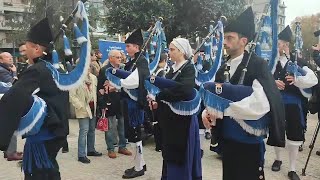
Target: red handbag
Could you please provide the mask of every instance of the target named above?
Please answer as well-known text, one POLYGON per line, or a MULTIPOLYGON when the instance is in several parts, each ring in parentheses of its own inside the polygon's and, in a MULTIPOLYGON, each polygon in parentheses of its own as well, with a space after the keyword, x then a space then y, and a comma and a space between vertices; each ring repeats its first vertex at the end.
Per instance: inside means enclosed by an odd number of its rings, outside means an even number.
POLYGON ((105 117, 106 111, 106 109, 102 109, 102 114, 98 121, 97 120, 97 124, 96 129, 102 131, 108 131, 108 118, 105 117))

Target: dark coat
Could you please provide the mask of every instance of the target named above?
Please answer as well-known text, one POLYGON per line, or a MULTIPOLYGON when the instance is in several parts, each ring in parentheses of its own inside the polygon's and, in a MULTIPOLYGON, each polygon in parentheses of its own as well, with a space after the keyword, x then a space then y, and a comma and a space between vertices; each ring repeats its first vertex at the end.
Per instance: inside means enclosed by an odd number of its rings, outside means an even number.
POLYGON ((7 83, 11 82, 12 84, 13 80, 13 79, 16 75, 16 73, 12 71, 11 70, 8 65, 1 63, 0 64, 0 81, 3 82, 7 83))
MULTIPOLYGON (((157 110, 159 117, 158 117, 161 130, 162 134, 163 146, 162 153, 163 151, 163 158, 167 161, 182 164, 184 163, 186 155, 187 143, 189 134, 189 130, 191 121, 191 116, 184 116, 178 115, 173 112, 167 104, 161 103, 161 100, 164 100, 168 102, 176 102, 185 100, 191 95, 192 91, 195 86, 195 72, 194 65, 189 62, 182 70, 175 80, 177 82, 177 86, 170 88, 163 89, 156 97, 156 101, 158 102, 159 106, 157 110)), ((166 75, 166 79, 172 79, 177 72, 173 73, 173 68, 166 75)))
MULTIPOLYGON (((271 120, 269 126, 269 136, 267 142, 268 145, 281 147, 285 147, 285 114, 284 105, 282 101, 281 95, 275 83, 275 81, 271 73, 268 68, 267 62, 253 53, 249 62, 246 75, 245 74, 243 85, 248 86, 252 86, 253 80, 257 79, 262 86, 267 97, 270 105, 270 113, 271 120)), ((243 68, 244 70, 245 65, 248 60, 249 53, 245 51, 243 59, 239 66, 230 80, 230 84, 238 84, 243 68)), ((216 77, 216 82, 224 82, 224 71, 225 67, 223 65, 218 71, 216 77)))
POLYGON ((34 59, 35 64, 31 66, 22 73, 20 78, 0 100, 0 150, 6 150, 10 142, 11 137, 13 133, 18 127, 21 117, 25 115, 31 107, 32 103, 30 100, 32 93, 39 88, 39 92, 35 94, 43 99, 47 105, 47 114, 42 128, 46 128, 58 137, 65 138, 68 133, 68 111, 67 104, 69 103, 67 97, 68 97, 67 93, 58 89, 52 77, 50 70, 46 66, 46 62, 40 59, 34 59))
POLYGON ((120 103, 121 99, 121 93, 119 92, 111 92, 107 94, 101 95, 99 92, 100 89, 104 89, 104 87, 103 85, 106 80, 106 70, 112 66, 109 62, 106 66, 102 67, 99 73, 98 78, 98 83, 97 88, 98 92, 98 105, 100 109, 106 108, 107 106, 108 110, 106 116, 122 115, 120 103), (107 105, 108 103, 112 103, 108 106, 107 105))

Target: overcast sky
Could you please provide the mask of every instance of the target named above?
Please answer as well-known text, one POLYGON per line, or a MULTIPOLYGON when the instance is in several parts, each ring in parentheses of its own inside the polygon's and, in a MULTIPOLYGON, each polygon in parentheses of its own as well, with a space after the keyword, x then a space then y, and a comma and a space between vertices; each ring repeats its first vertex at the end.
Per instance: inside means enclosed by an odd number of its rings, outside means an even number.
POLYGON ((291 24, 289 23, 295 19, 295 17, 300 16, 310 15, 318 13, 320 13, 320 0, 283 0, 286 6, 287 6, 286 11, 286 25, 291 24))

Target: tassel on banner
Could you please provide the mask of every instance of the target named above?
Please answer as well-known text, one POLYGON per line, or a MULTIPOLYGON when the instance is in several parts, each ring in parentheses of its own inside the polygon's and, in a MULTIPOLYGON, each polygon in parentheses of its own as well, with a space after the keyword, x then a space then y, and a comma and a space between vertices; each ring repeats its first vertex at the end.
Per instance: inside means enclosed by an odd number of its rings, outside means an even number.
POLYGON ((87 39, 84 37, 76 23, 74 23, 74 31, 76 39, 79 45, 80 45, 85 42, 87 42, 87 39))
POLYGON ((65 34, 63 35, 64 45, 64 51, 66 56, 71 56, 72 54, 72 52, 70 46, 69 41, 65 34))
POLYGON ((59 59, 57 51, 54 49, 52 52, 52 62, 53 66, 57 69, 59 69, 59 59))

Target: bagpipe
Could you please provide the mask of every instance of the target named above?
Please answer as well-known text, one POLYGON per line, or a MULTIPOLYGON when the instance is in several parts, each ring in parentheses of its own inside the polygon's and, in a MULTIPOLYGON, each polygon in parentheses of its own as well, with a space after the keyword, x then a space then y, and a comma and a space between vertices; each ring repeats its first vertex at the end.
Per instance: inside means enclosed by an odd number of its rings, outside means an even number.
MULTIPOLYGON (((283 52, 288 61, 286 69, 287 73, 287 75, 291 75, 295 77, 302 76, 304 76, 308 73, 298 65, 298 61, 299 57, 298 57, 302 50, 303 42, 301 30, 301 24, 300 22, 296 22, 295 25, 295 38, 294 49, 295 47, 294 54, 294 58, 293 62, 292 59, 288 57, 288 55, 284 52, 283 52)), ((312 88, 308 88, 302 89, 304 88, 299 88, 299 89, 301 93, 304 97, 309 98, 312 96, 312 88)))
MULTIPOLYGON (((151 32, 145 32, 144 35, 144 44, 142 45, 140 53, 136 59, 137 61, 141 56, 145 56, 145 57, 149 64, 149 68, 150 74, 155 73, 153 72, 157 69, 161 54, 166 47, 167 49, 166 37, 162 25, 163 18, 159 17, 156 21, 153 28, 152 28, 151 32), (151 60, 148 50, 148 45, 149 46, 150 54, 155 57, 151 60)), ((133 70, 134 66, 132 66, 130 70, 131 71, 133 70)))
MULTIPOLYGON (((200 109, 201 100, 200 96, 198 92, 194 87, 192 91, 189 95, 185 100, 177 102, 169 102, 162 100, 160 101, 163 103, 167 104, 174 113, 180 115, 185 116, 189 116, 194 115, 198 113, 200 109)), ((168 89, 176 87, 182 84, 173 80, 178 76, 174 76, 173 79, 167 79, 163 78, 152 75, 146 80, 145 81, 145 87, 148 92, 149 96, 153 97, 153 99, 162 91, 165 89, 168 89)), ((186 66, 184 66, 178 71, 180 72, 186 66)), ((187 64, 191 62, 187 62, 186 64, 187 64)))
MULTIPOLYGON (((228 83, 222 83, 209 82, 201 84, 199 92, 202 100, 209 113, 217 114, 217 119, 223 119, 225 111, 231 106, 237 106, 236 102, 240 101, 249 96, 254 92, 252 87, 248 86, 240 85, 235 85, 228 83)), ((264 115, 264 116, 257 120, 234 119, 233 117, 229 117, 232 119, 244 130, 248 133, 257 136, 265 136, 267 133, 268 115, 264 115)), ((227 134, 229 133, 224 133, 227 134)))
POLYGON ((47 61, 47 67, 49 68, 58 88, 62 90, 69 90, 75 88, 80 85, 87 74, 90 64, 90 55, 91 47, 89 31, 89 22, 88 15, 85 8, 84 3, 87 0, 81 0, 83 1, 78 1, 77 5, 70 15, 66 21, 62 23, 60 30, 54 38, 55 39, 51 42, 52 54, 52 64, 47 61), (60 72, 57 70, 59 67, 59 57, 57 52, 54 47, 54 43, 62 36, 64 44, 64 52, 66 56, 72 55, 69 41, 65 33, 67 26, 72 21, 74 21, 73 26, 74 35, 77 42, 80 46, 80 50, 79 61, 76 66, 71 72, 65 73, 60 72), (81 27, 79 28, 76 21, 80 21, 81 27))
MULTIPOLYGON (((76 7, 71 14, 67 20, 63 24, 60 31, 53 40, 50 44, 49 53, 52 54, 52 64, 50 59, 44 59, 47 67, 50 71, 53 78, 57 86, 61 90, 69 90, 76 87, 82 83, 82 81, 87 74, 90 62, 90 52, 91 48, 89 36, 89 28, 88 17, 85 8, 84 4, 85 0, 78 2, 76 7), (78 43, 81 44, 80 55, 80 59, 79 63, 76 68, 72 71, 68 73, 60 73, 57 69, 57 65, 59 62, 57 51, 54 48, 54 44, 59 37, 63 34, 63 38, 65 42, 65 52, 70 54, 71 51, 64 32, 67 27, 67 24, 70 23, 73 18, 81 19, 82 23, 82 30, 79 29, 75 23, 74 26, 74 30, 77 37, 78 43)), ((39 90, 37 89, 28 100, 29 106, 27 113, 21 118, 20 125, 16 132, 17 135, 25 135, 23 136, 33 135, 40 131, 45 116, 47 112, 46 105, 45 101, 40 98, 36 94, 39 90)), ((9 84, 4 86, 5 87, 10 88, 9 84)))
POLYGON ((209 71, 205 72, 202 71, 202 62, 203 60, 201 56, 198 56, 197 64, 198 62, 199 64, 198 68, 197 66, 195 67, 196 71, 196 76, 195 83, 199 86, 203 83, 209 81, 210 81, 215 78, 215 75, 221 65, 223 56, 223 49, 224 35, 223 24, 226 20, 225 16, 220 16, 220 17, 215 27, 212 25, 209 26, 209 32, 208 34, 199 45, 195 51, 192 57, 199 52, 202 46, 206 47, 205 48, 205 61, 209 61, 209 62, 213 61, 212 65, 209 71), (217 37, 215 36, 218 35, 217 37))
MULTIPOLYGON (((166 40, 162 25, 163 18, 160 17, 156 22, 149 36, 145 41, 143 45, 140 53, 137 58, 138 60, 144 53, 148 54, 146 51, 147 46, 150 45, 156 47, 156 50, 154 58, 151 63, 148 64, 149 68, 150 74, 154 73, 158 65, 160 60, 160 56, 162 52, 164 47, 166 47, 166 40), (152 39, 156 39, 156 43, 154 42, 149 43, 152 39)), ((118 90, 122 88, 121 85, 121 79, 124 79, 128 77, 132 72, 131 71, 127 71, 119 69, 110 68, 106 70, 106 74, 105 74, 111 85, 118 89, 118 90)), ((137 89, 131 89, 123 88, 123 89, 129 96, 132 100, 137 101, 137 98, 138 94, 137 89)))

